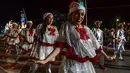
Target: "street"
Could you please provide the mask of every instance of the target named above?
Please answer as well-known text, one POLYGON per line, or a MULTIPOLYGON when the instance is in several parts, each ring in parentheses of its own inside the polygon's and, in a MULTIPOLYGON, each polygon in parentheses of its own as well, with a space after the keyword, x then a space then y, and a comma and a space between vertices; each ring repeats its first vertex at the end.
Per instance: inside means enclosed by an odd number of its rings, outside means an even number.
MULTIPOLYGON (((11 50, 14 51, 10 54, 12 55, 7 55, 7 59, 3 60, 5 59, 0 58, 0 73, 27 73, 30 67, 31 64, 32 63, 27 61, 28 57, 25 55, 22 56, 19 61, 15 68, 13 69, 10 68, 10 65, 13 64, 16 57, 16 53, 15 50, 11 50)), ((126 50, 128 51, 124 54, 124 61, 119 61, 118 58, 115 62, 105 61, 105 65, 107 68, 107 70, 102 70, 98 68, 98 64, 95 64, 94 62, 94 66, 96 70, 96 73, 130 73, 130 50, 126 50)), ((4 46, 4 41, 0 40, 0 57, 2 57, 2 55, 3 55, 5 51, 4 46)), ((59 65, 59 64, 55 64, 57 65, 53 65, 52 68, 52 72, 54 73, 58 73, 59 65)), ((106 53, 110 55, 113 53, 111 48, 108 48, 106 53)), ((41 67, 40 67, 37 72, 38 73, 44 73, 41 67)), ((57 62, 59 63, 59 61, 57 62)))

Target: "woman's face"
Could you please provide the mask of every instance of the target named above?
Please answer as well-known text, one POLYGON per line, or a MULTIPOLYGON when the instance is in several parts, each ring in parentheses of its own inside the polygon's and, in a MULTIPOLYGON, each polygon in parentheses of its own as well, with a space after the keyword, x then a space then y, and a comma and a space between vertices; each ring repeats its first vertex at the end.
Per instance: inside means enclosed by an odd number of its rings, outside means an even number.
POLYGON ((26 24, 28 25, 28 28, 32 28, 32 24, 30 23, 26 24))
POLYGON ((53 24, 53 16, 54 15, 50 14, 46 17, 45 23, 46 22, 47 25, 53 24))
POLYGON ((75 25, 79 24, 83 24, 82 23, 84 19, 84 11, 82 10, 78 10, 76 11, 71 14, 72 18, 72 23, 77 24, 75 25))
POLYGON ((17 25, 13 24, 13 29, 17 29, 17 25))

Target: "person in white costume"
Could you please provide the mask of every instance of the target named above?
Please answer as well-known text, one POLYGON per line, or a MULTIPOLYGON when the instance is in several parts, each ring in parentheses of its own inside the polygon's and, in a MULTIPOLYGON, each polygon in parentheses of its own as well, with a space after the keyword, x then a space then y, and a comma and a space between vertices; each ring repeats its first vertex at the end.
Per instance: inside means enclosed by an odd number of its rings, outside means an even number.
POLYGON ((16 52, 18 53, 19 52, 18 49, 19 39, 19 35, 18 24, 16 23, 12 23, 12 28, 11 28, 7 31, 5 35, 2 39, 2 40, 6 40, 6 44, 5 47, 6 45, 6 50, 5 55, 1 58, 5 59, 6 57, 5 58, 6 55, 11 53, 11 49, 15 48, 16 52))
POLYGON ((118 52, 119 54, 119 60, 123 61, 124 60, 123 57, 123 53, 125 50, 124 45, 126 41, 125 35, 124 26, 121 22, 119 25, 119 28, 117 32, 116 39, 116 49, 114 53, 115 57, 115 59, 118 52))
MULTIPOLYGON (((93 33, 98 41, 103 48, 103 32, 100 28, 100 27, 102 23, 103 22, 98 20, 96 21, 95 21, 94 25, 96 26, 92 29, 93 33)), ((99 56, 99 61, 100 65, 99 63, 99 68, 105 70, 106 68, 104 65, 104 57, 101 53, 99 56)))
POLYGON ((9 67, 14 68, 15 67, 19 59, 23 52, 27 54, 29 56, 30 53, 33 47, 34 41, 35 29, 33 29, 32 24, 33 26, 33 22, 32 21, 28 21, 27 24, 27 28, 23 28, 20 33, 19 35, 20 39, 19 47, 20 51, 18 55, 17 56, 16 61, 15 59, 15 63, 14 63, 9 67))
POLYGON ((110 60, 113 58, 111 57, 109 57, 102 49, 99 43, 95 37, 90 29, 86 25, 86 24, 83 25, 82 23, 84 19, 86 11, 84 6, 82 6, 78 3, 76 2, 72 2, 70 5, 69 13, 70 19, 70 21, 65 22, 62 26, 61 24, 61 28, 59 32, 59 35, 54 45, 55 45, 55 50, 46 58, 44 60, 34 61, 35 63, 39 63, 46 64, 48 62, 53 58, 59 54, 59 53, 65 56, 66 58, 64 62, 64 73, 95 73, 95 70, 92 64, 92 62, 94 62, 98 60, 98 58, 96 53, 100 53, 104 55, 105 57, 106 58, 110 60))
POLYGON ((112 46, 112 47, 115 51, 115 37, 116 33, 115 35, 115 29, 113 28, 111 28, 109 35, 109 42, 107 46, 107 47, 112 46))
MULTIPOLYGON (((54 43, 57 38, 58 34, 58 31, 56 27, 52 25, 53 23, 53 14, 51 13, 45 13, 43 16, 43 24, 39 24, 37 27, 37 33, 36 37, 37 35, 37 39, 36 43, 37 43, 35 47, 36 50, 32 52, 34 52, 34 55, 32 56, 36 57, 32 59, 37 60, 42 60, 46 58, 54 49, 54 43)), ((41 66, 43 65, 41 64, 40 64, 34 63, 30 68, 29 73, 35 73, 40 65, 41 66)), ((52 73, 51 69, 51 65, 50 63, 54 63, 55 58, 54 58, 48 63, 50 64, 46 64, 46 66, 42 66, 46 68, 46 73, 52 73)))

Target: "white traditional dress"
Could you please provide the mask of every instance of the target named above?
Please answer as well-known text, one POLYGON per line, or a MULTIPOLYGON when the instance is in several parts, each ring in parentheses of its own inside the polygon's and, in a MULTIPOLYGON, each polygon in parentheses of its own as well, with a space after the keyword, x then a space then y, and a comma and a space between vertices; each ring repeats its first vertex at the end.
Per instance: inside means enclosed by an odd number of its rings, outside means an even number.
POLYGON ((10 52, 11 54, 11 50, 9 50, 15 48, 16 52, 18 48, 17 46, 19 43, 19 31, 17 30, 15 30, 11 28, 11 29, 6 32, 5 36, 7 36, 7 40, 6 41, 8 52, 6 53, 9 53, 10 52))
POLYGON ((120 50, 125 51, 124 46, 125 41, 126 42, 125 34, 123 33, 125 33, 123 29, 119 29, 117 32, 117 50, 120 50))
POLYGON ((18 36, 19 33, 20 32, 13 29, 12 29, 8 31, 7 32, 6 36, 8 36, 7 41, 7 45, 10 46, 14 46, 19 43, 19 34, 18 36))
POLYGON ((95 53, 100 53, 102 49, 100 46, 99 42, 97 40, 90 29, 86 26, 84 24, 83 28, 79 28, 68 22, 67 22, 63 24, 60 30, 59 35, 55 44, 56 47, 61 47, 61 54, 65 56, 66 56, 66 58, 64 62, 64 73, 95 73, 95 70, 91 62, 94 62, 98 60, 97 54, 95 53))
MULTIPOLYGON (((33 51, 32 56, 34 60, 42 60, 46 58, 54 49, 54 43, 57 38, 58 34, 58 32, 57 28, 53 26, 53 29, 52 27, 50 28, 49 26, 45 26, 45 27, 45 30, 43 30, 44 28, 42 28, 43 26, 43 24, 40 24, 37 26, 35 38, 37 41, 35 41, 35 48, 34 46, 32 53, 33 51), (42 33, 41 31, 46 31, 44 32, 46 33, 42 33)), ((33 63, 30 68, 29 73, 35 73, 40 65, 41 66, 44 68, 45 66, 46 70, 44 72, 48 73, 52 73, 51 70, 51 64, 52 64, 56 63, 54 62, 55 58, 54 58, 49 62, 48 63, 50 64, 46 64, 44 67, 42 64, 39 64, 33 63)))
POLYGON ((20 34, 18 35, 20 35, 20 39, 21 39, 19 44, 19 48, 22 49, 23 52, 31 52, 32 47, 33 49, 34 37, 35 33, 35 29, 30 30, 27 28, 23 28, 25 29, 22 29, 20 34))
MULTIPOLYGON (((53 48, 54 44, 55 40, 56 40, 58 35, 58 31, 56 27, 52 28, 51 28, 47 26, 46 29, 45 34, 40 35, 42 34, 37 35, 38 37, 37 36, 38 40, 38 43, 36 45, 37 48, 35 49, 37 49, 35 55, 35 59, 43 60, 44 59, 54 50, 54 46, 53 48)), ((39 34, 41 30, 40 28, 37 32, 39 31, 39 34)), ((56 59, 54 58, 51 60, 53 61, 56 59)), ((39 26, 40 26, 40 25, 39 24, 39 26)))
POLYGON ((34 36, 36 41, 34 41, 35 45, 34 43, 34 47, 33 47, 30 55, 31 59, 36 59, 36 57, 35 56, 38 50, 37 49, 39 45, 38 46, 39 42, 40 41, 38 41, 40 37, 40 32, 42 25, 43 24, 39 24, 39 26, 38 24, 36 28, 35 35, 34 36))

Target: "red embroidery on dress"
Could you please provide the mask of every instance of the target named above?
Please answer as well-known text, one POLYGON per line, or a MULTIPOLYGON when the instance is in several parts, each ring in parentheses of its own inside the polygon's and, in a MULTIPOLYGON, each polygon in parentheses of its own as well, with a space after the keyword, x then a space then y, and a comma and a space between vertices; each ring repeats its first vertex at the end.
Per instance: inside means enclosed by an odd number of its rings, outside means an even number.
POLYGON ((76 27, 77 33, 78 31, 80 35, 80 39, 85 40, 85 39, 89 39, 89 37, 86 33, 86 32, 85 28, 80 28, 76 27))
POLYGON ((29 36, 33 36, 33 31, 29 31, 29 36))
POLYGON ((50 35, 55 36, 55 33, 53 32, 57 31, 53 28, 48 28, 49 32, 50 30, 50 35))
MULTIPOLYGON (((60 54, 66 56, 66 58, 68 58, 79 62, 83 63, 89 60, 89 61, 93 62, 97 62, 98 58, 98 56, 96 56, 92 58, 91 58, 88 56, 86 56, 82 58, 75 54, 73 54, 74 50, 73 52, 73 47, 72 47, 66 43, 64 42, 58 41, 56 42, 55 42, 54 46, 56 47, 60 47, 61 49, 61 51, 60 54), (67 49, 67 51, 64 51, 62 50, 65 46, 67 49)), ((97 55, 99 53, 101 53, 102 48, 100 46, 99 49, 96 50, 97 55)))

